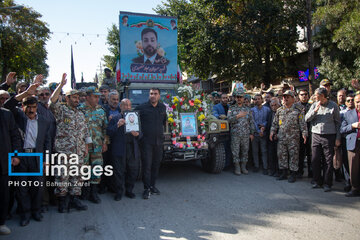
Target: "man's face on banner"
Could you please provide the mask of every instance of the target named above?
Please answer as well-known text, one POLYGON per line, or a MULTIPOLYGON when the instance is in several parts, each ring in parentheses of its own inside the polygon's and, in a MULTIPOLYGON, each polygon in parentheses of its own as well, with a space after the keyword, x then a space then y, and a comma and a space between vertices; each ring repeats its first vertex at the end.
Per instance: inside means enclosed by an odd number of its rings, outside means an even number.
POLYGON ((142 44, 144 52, 147 56, 148 57, 150 57, 156 54, 157 50, 157 40, 156 36, 153 32, 149 32, 145 34, 144 33, 142 40, 142 44))

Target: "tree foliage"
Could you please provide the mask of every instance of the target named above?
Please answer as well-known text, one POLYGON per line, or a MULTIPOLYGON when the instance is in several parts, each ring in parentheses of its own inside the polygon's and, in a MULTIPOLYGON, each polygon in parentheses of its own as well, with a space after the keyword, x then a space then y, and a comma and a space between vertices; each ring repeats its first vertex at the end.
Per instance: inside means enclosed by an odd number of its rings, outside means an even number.
POLYGON ((119 51, 120 44, 119 27, 115 24, 113 24, 110 29, 108 29, 107 43, 109 46, 108 50, 110 51, 110 55, 105 55, 103 58, 104 63, 105 61, 105 66, 109 68, 110 69, 114 69, 116 65, 117 59, 119 59, 120 53, 120 49, 119 51))
MULTIPOLYGON (((12 71, 17 73, 18 77, 28 80, 32 79, 37 74, 42 74, 47 77, 48 71, 48 66, 45 62, 47 58, 47 52, 45 48, 46 41, 50 38, 50 31, 46 23, 40 20, 42 15, 31 8, 24 8, 20 10, 6 9, 0 9, 1 19, 1 37, 0 60, 2 81, 4 81, 8 72, 12 71)), ((6 0, 1 4, 0 2, 0 8, 15 6, 15 2, 12 0, 6 0)))
POLYGON ((360 72, 360 2, 357 0, 334 0, 330 1, 326 0, 317 0, 318 7, 314 15, 314 23, 318 25, 320 29, 319 33, 315 36, 315 40, 321 45, 321 54, 322 62, 319 68, 320 73, 326 77, 334 81, 336 87, 338 88, 351 85, 351 78, 359 78, 360 72))
POLYGON ((275 0, 271 1, 263 0, 240 0, 236 1, 230 0, 169 0, 154 9, 158 14, 178 17, 178 36, 179 60, 184 70, 205 79, 215 74, 219 79, 232 80, 241 80, 251 85, 257 85, 260 81, 268 85, 272 79, 297 71, 294 69, 286 69, 283 58, 295 54, 298 37, 297 26, 305 25, 305 2, 301 0, 275 0))

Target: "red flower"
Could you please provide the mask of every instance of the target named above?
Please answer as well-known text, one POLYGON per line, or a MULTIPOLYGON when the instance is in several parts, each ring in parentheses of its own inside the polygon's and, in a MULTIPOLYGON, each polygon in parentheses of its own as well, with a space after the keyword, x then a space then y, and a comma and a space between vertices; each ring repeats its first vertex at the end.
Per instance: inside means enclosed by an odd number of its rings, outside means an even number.
POLYGON ((204 93, 201 93, 202 98, 204 95, 204 93))
POLYGON ((176 127, 176 123, 174 122, 173 121, 173 126, 176 127))
POLYGON ((170 97, 170 95, 167 95, 166 98, 169 99, 170 97))
POLYGON ((190 106, 194 106, 194 101, 193 100, 189 100, 189 102, 190 106))
POLYGON ((201 107, 197 110, 200 112, 204 111, 203 110, 203 108, 201 107))
POLYGON ((180 102, 180 106, 184 105, 183 104, 183 102, 180 102))
POLYGON ((171 106, 173 107, 171 108, 176 109, 176 106, 174 105, 171 106))

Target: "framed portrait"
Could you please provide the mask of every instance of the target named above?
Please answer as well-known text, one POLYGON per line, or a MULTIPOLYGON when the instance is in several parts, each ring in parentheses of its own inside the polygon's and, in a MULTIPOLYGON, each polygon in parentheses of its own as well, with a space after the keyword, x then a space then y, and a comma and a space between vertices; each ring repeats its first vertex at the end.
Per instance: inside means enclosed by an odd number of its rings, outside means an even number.
POLYGON ((140 132, 140 123, 139 112, 137 111, 126 111, 125 113, 124 111, 125 127, 125 133, 130 133, 131 131, 140 132))
POLYGON ((180 113, 181 129, 182 136, 197 136, 198 134, 197 122, 196 115, 195 113, 180 113))

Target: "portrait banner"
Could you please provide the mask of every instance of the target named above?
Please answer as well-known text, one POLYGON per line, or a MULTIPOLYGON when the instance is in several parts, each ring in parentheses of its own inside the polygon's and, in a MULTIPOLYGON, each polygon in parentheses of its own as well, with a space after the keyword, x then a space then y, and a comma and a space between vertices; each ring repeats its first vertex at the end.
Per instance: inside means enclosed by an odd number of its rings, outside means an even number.
POLYGON ((196 114, 194 113, 180 113, 181 130, 182 136, 186 137, 187 136, 197 136, 198 134, 197 121, 196 114))
POLYGON ((120 46, 120 61, 121 81, 138 82, 145 82, 176 83, 177 79, 177 18, 164 16, 126 12, 120 12, 119 22, 120 46))
POLYGON ((133 131, 138 132, 140 132, 140 125, 139 112, 137 111, 126 111, 125 113, 124 111, 125 127, 125 133, 129 133, 133 131))

